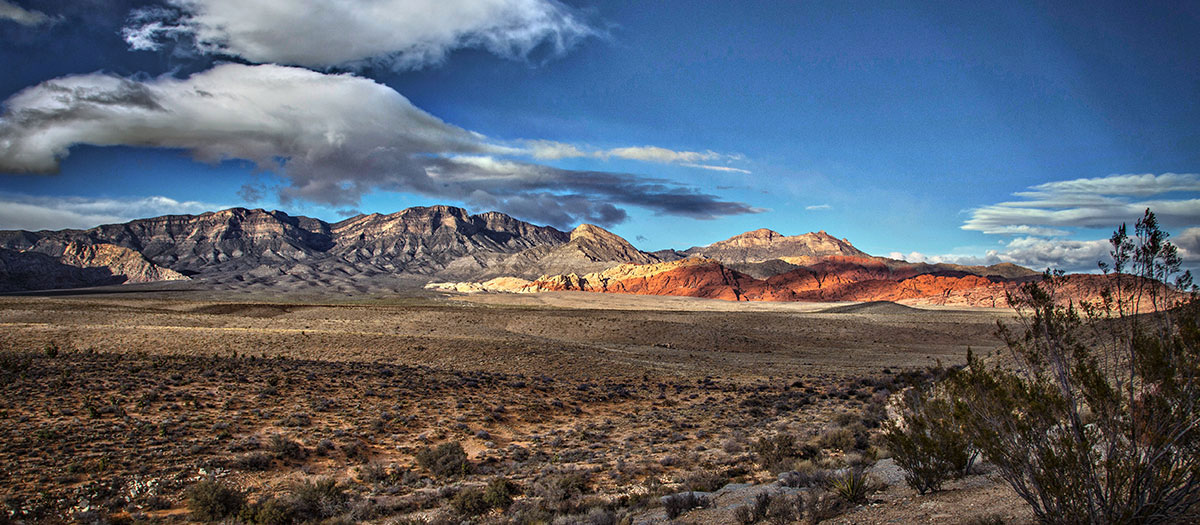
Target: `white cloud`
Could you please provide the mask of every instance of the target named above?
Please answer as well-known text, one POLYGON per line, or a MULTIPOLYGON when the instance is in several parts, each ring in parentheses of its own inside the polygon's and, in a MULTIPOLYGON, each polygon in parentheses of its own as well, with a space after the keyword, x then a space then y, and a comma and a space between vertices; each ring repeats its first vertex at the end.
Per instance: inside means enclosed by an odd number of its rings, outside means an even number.
POLYGON ((1200 189, 1200 174, 1160 174, 1118 175, 1044 183, 1013 195, 1024 199, 980 207, 971 211, 971 215, 961 228, 991 234, 1017 234, 1041 236, 1061 236, 1070 233, 1066 228, 1111 228, 1121 223, 1129 223, 1140 217, 1149 207, 1164 226, 1189 226, 1200 224, 1200 200, 1196 194, 1200 189))
POLYGON ((1098 262, 1110 260, 1109 251, 1111 247, 1107 239, 1081 240, 1045 239, 1030 237, 1012 239, 1002 250, 989 250, 985 258, 988 264, 994 264, 998 262, 1008 262, 1036 270, 1053 269, 1061 269, 1069 271, 1095 271, 1098 267, 1098 262))
POLYGON ((161 196, 121 198, 47 197, 12 194, 0 194, 0 230, 31 230, 87 229, 104 224, 123 223, 134 219, 172 214, 196 214, 228 207, 223 205, 193 201, 180 201, 161 196))
POLYGON ((1040 197, 1044 195, 1078 194, 1085 195, 1122 195, 1147 196, 1180 191, 1200 192, 1200 175, 1167 173, 1162 175, 1146 174, 1125 174, 1094 178, 1083 178, 1067 181, 1056 181, 1033 186, 1030 191, 1015 194, 1024 197, 1040 197))
POLYGON ((1177 235, 1173 236, 1169 240, 1178 247, 1180 256, 1184 261, 1193 262, 1200 262, 1200 227, 1192 227, 1184 230, 1177 235))
POLYGON ((828 210, 832 208, 829 204, 821 204, 819 205, 814 205, 806 206, 805 209, 811 211, 819 211, 828 210))
MULTIPOLYGON (((347 169, 364 168, 381 159, 440 152, 486 152, 498 150, 479 135, 445 123, 419 109, 400 94, 373 81, 349 75, 327 75, 297 68, 270 65, 254 66, 226 64, 184 79, 164 77, 142 82, 101 74, 62 77, 25 89, 4 102, 8 111, 0 118, 0 170, 52 172, 73 144, 134 145, 187 149, 204 161, 241 157, 269 167, 279 158, 286 158, 298 192, 317 189, 304 187, 304 183, 319 183, 321 174, 336 168, 336 162, 348 162, 347 169), (351 152, 362 157, 345 158, 351 152)), ((333 186, 320 190, 341 193, 333 186)))
POLYGON ((749 174, 752 172, 740 168, 707 164, 703 164, 699 162, 718 160, 742 160, 743 156, 722 154, 710 150, 702 152, 690 151, 678 151, 656 146, 643 146, 614 148, 605 150, 585 149, 578 146, 554 141, 538 140, 534 141, 525 141, 525 152, 536 159, 549 160, 572 158, 593 158, 604 159, 617 158, 665 164, 676 164, 687 167, 717 171, 749 174))
POLYGON ((51 17, 40 11, 34 10, 27 10, 6 0, 0 0, 0 20, 9 20, 25 26, 36 26, 47 23, 53 23, 59 20, 55 17, 51 17))
POLYGON ((967 265, 984 265, 993 264, 996 262, 989 262, 985 258, 977 256, 956 254, 926 254, 915 251, 906 254, 901 252, 893 251, 888 254, 888 258, 915 263, 939 264, 943 263, 967 265))
POLYGON ((74 144, 142 146, 185 149, 201 160, 247 159, 286 178, 287 184, 279 189, 281 202, 298 199, 334 206, 353 206, 364 193, 379 189, 453 199, 563 226, 582 220, 609 225, 622 221, 627 215, 613 204, 635 205, 658 213, 704 218, 759 211, 742 203, 730 202, 663 180, 618 173, 566 170, 495 157, 526 154, 526 150, 497 143, 482 135, 448 124, 412 105, 406 98, 385 85, 349 74, 333 75, 285 66, 225 64, 182 80, 167 76, 140 82, 101 73, 58 78, 23 90, 5 102, 6 111, 0 118, 0 171, 52 173, 74 144))
POLYGON ((479 48, 507 58, 524 59, 534 54, 561 54, 581 39, 597 34, 574 9, 552 0, 166 0, 172 9, 154 8, 135 11, 122 34, 133 49, 157 49, 166 43, 193 45, 202 52, 237 56, 253 62, 288 64, 319 68, 368 62, 382 62, 403 70, 442 62, 450 51, 462 48, 479 48))
POLYGON ((1192 227, 1182 231, 1177 235, 1169 239, 1180 248, 1185 249, 1196 254, 1200 255, 1200 227, 1192 227))
POLYGON ((682 163, 681 166, 696 168, 714 171, 727 172, 746 174, 751 174, 751 171, 744 169, 725 166, 721 166, 702 164, 686 163, 682 163))
POLYGON ((712 151, 699 152, 689 151, 677 151, 655 146, 638 146, 636 147, 626 147, 610 149, 601 153, 602 156, 612 156, 627 159, 663 163, 692 163, 717 159, 722 155, 712 151))

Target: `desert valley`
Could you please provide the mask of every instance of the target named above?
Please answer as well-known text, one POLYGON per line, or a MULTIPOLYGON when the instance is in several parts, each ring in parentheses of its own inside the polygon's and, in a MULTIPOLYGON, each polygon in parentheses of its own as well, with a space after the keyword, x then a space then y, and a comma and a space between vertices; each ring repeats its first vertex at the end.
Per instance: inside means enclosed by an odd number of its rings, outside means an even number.
MULTIPOLYGON (((730 523, 749 511, 758 520, 846 520, 850 522, 1031 520, 1014 495, 983 467, 951 491, 915 498, 877 439, 893 394, 964 361, 968 347, 983 354, 1003 347, 994 327, 1013 318, 1003 294, 1040 274, 1010 264, 987 267, 916 264, 870 256, 823 232, 786 236, 763 229, 687 251, 644 252, 601 228, 585 224, 569 232, 529 224, 496 212, 471 216, 461 209, 441 206, 351 218, 335 224, 263 210, 234 209, 193 216, 158 217, 80 231, 3 232, 3 330, 2 482, 7 520, 187 520, 188 487, 210 479, 242 494, 244 521, 335 519, 392 523, 459 520, 609 523, 730 523), (878 487, 863 504, 845 502, 823 484, 829 476, 855 465, 868 466, 878 487), (468 501, 501 489, 500 504, 468 501), (704 504, 674 502, 682 494, 700 494, 704 504)), ((1085 295, 1098 276, 1074 276, 1071 293, 1085 295)))
POLYGON ((0 525, 66 524, 379 525, 1000 525, 1200 524, 1200 261, 1200 2, 957 2, 496 0, 0 0, 0 525))

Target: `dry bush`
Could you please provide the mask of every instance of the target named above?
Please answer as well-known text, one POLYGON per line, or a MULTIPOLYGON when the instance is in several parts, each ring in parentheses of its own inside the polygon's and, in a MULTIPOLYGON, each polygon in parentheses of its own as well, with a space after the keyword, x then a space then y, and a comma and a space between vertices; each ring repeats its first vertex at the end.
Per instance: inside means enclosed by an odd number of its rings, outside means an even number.
POLYGON ((935 397, 920 388, 914 388, 905 393, 902 411, 901 421, 886 423, 883 439, 897 465, 903 468, 906 482, 920 494, 940 490, 943 483, 953 478, 960 478, 969 472, 978 454, 972 446, 964 431, 961 420, 956 416, 953 403, 946 399, 935 397))
POLYGON ((242 493, 219 482, 206 480, 198 482, 190 487, 185 493, 187 507, 193 518, 202 521, 218 521, 237 514, 245 504, 245 497, 242 493))
POLYGON ((416 459, 420 466, 430 471, 436 476, 446 478, 462 476, 470 473, 472 467, 463 448, 459 442, 446 442, 434 448, 425 448, 417 452, 416 459))
POLYGON ((989 366, 972 356, 966 369, 951 379, 952 394, 961 399, 960 412, 970 439, 1043 522, 1107 523, 1167 523, 1194 520, 1200 496, 1200 304, 1187 272, 1179 276, 1180 258, 1159 227, 1149 209, 1129 237, 1123 224, 1111 237, 1113 266, 1101 265, 1113 282, 1096 304, 1064 305, 1055 294, 1064 283, 1061 272, 1047 275, 1042 283, 1030 283, 1009 298, 1022 323, 1015 332, 1002 326, 1000 331, 1010 352, 1011 367, 989 366), (1173 290, 1163 283, 1178 274, 1173 290))

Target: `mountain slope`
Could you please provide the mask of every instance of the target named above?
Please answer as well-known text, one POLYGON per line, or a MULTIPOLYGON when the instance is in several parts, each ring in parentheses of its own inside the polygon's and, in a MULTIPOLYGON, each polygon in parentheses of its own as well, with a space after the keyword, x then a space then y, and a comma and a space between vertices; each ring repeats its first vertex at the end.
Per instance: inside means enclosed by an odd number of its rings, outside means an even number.
MULTIPOLYGON (((1004 307, 1006 293, 1014 290, 1028 278, 1011 279, 1000 276, 982 276, 962 271, 922 272, 938 268, 930 265, 909 265, 896 269, 890 267, 887 259, 868 257, 829 256, 812 258, 808 264, 799 265, 791 271, 762 280, 737 271, 714 260, 699 257, 653 264, 626 264, 595 273, 546 276, 533 281, 514 280, 504 281, 497 280, 471 285, 436 285, 431 288, 453 291, 508 291, 513 292, 578 291, 648 295, 671 295, 741 301, 797 301, 820 302, 855 301, 891 301, 912 304, 981 307, 1004 307)), ((1097 291, 1078 286, 1072 291, 1080 297, 1091 297, 1097 291)), ((1073 276, 1074 282, 1087 283, 1090 276, 1073 276)))
POLYGON ((600 270, 621 263, 658 261, 618 236, 592 225, 583 225, 570 233, 528 223, 498 212, 471 215, 462 209, 448 206, 415 207, 391 214, 361 215, 331 224, 312 218, 291 216, 283 212, 236 208, 196 215, 176 215, 142 219, 85 230, 39 231, 0 231, 0 248, 12 251, 6 257, 22 277, 0 270, 0 279, 11 281, 5 289, 84 286, 193 276, 211 285, 227 287, 285 285, 319 289, 334 282, 347 291, 370 289, 374 280, 390 278, 439 278, 468 279, 512 273, 534 278, 547 273, 600 270), (95 257, 126 258, 112 275, 69 271, 59 279, 26 278, 35 261, 54 261, 57 266, 86 268, 95 257), (146 261, 148 268, 135 268, 137 259, 146 261), (130 252, 117 257, 115 247, 130 252))
POLYGON ((568 242, 560 245, 543 245, 509 256, 500 258, 488 266, 483 276, 510 276, 531 279, 546 275, 597 272, 625 263, 646 264, 661 262, 657 256, 639 250, 623 238, 595 225, 582 224, 570 233, 568 242))
POLYGON ((689 256, 702 256, 726 264, 759 263, 775 259, 783 259, 793 257, 856 256, 865 257, 869 255, 853 247, 847 240, 834 238, 823 231, 793 236, 786 236, 768 229, 757 229, 706 246, 690 248, 683 253, 689 256))

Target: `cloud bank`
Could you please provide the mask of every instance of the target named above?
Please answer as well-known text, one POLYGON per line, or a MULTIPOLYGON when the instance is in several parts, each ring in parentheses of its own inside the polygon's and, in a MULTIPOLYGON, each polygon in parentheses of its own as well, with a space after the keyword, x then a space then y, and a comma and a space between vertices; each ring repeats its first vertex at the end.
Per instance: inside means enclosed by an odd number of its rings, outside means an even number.
POLYGON ((202 53, 235 56, 252 62, 287 64, 318 68, 379 63, 399 69, 412 69, 442 62, 451 51, 462 48, 483 49, 505 58, 526 59, 534 55, 560 55, 580 40, 597 33, 574 9, 552 0, 166 0, 170 8, 154 7, 134 11, 122 35, 133 49, 154 50, 169 44, 193 46, 202 53))
POLYGON ((1054 268, 1072 271, 1096 271, 1098 261, 1108 261, 1110 246, 1107 239, 1085 240, 1064 240, 1081 228, 1115 229, 1121 223, 1132 225, 1149 207, 1165 230, 1179 232, 1170 239, 1180 248, 1180 255, 1189 263, 1200 262, 1200 190, 1200 174, 1123 174, 1044 183, 1014 194, 1018 199, 973 209, 961 229, 1016 236, 1003 248, 988 251, 984 257, 945 255, 931 256, 915 253, 900 257, 910 261, 953 262, 964 264, 991 264, 1009 262, 1036 269, 1054 268))
POLYGON ((51 17, 40 11, 34 10, 27 10, 6 0, 0 0, 0 20, 8 20, 24 26, 36 26, 57 21, 57 18, 51 17))
POLYGON ((721 160, 726 161, 742 160, 743 156, 721 154, 710 150, 702 152, 688 151, 678 151, 651 145, 630 147, 624 147, 601 150, 582 148, 576 145, 544 140, 526 141, 525 148, 528 154, 536 159, 547 160, 554 160, 572 158, 591 158, 604 159, 617 158, 664 164, 677 164, 682 166, 717 171, 748 174, 752 172, 739 168, 708 164, 701 164, 701 162, 721 160))
MULTIPOLYGON (((381 189, 458 200, 482 208, 496 209, 562 227, 582 220, 610 226, 628 217, 617 204, 637 206, 659 213, 704 219, 762 211, 739 202, 730 202, 663 180, 619 173, 569 170, 503 158, 530 154, 526 149, 503 144, 429 115, 387 86, 349 74, 332 75, 286 66, 225 64, 184 79, 165 77, 142 81, 101 74, 70 76, 48 81, 24 90, 5 101, 6 112, 0 118, 0 172, 53 172, 74 144, 121 145, 184 149, 200 160, 246 159, 283 177, 288 183, 278 190, 282 202, 298 199, 334 206, 355 206, 362 194, 381 189)), ((655 156, 690 155, 657 148, 655 156)))
POLYGON ((1107 240, 1082 240, 1048 239, 1032 237, 1022 237, 1008 241, 1004 248, 987 250, 984 256, 955 254, 926 254, 918 252, 907 253, 893 252, 889 254, 890 258, 919 263, 937 264, 942 263, 987 266, 1002 263, 1011 263, 1039 271, 1047 269, 1060 269, 1072 272, 1089 272, 1098 270, 1097 262, 1110 259, 1108 253, 1110 246, 1107 240))
POLYGON ((1168 226, 1188 226, 1200 224, 1200 198, 1195 197, 1200 190, 1200 174, 1160 174, 1117 175, 1045 183, 1015 194, 1020 200, 1000 203, 974 209, 962 228, 990 234, 1020 234, 1036 236, 1062 236, 1070 232, 1065 228, 1112 228, 1121 223, 1133 223, 1148 208, 1155 212, 1161 224, 1168 226))
POLYGON ((0 193, 0 230, 17 229, 35 231, 39 230, 86 229, 102 224, 124 223, 134 219, 172 214, 196 214, 229 207, 225 205, 192 201, 179 201, 163 196, 132 198, 46 197, 0 193))

